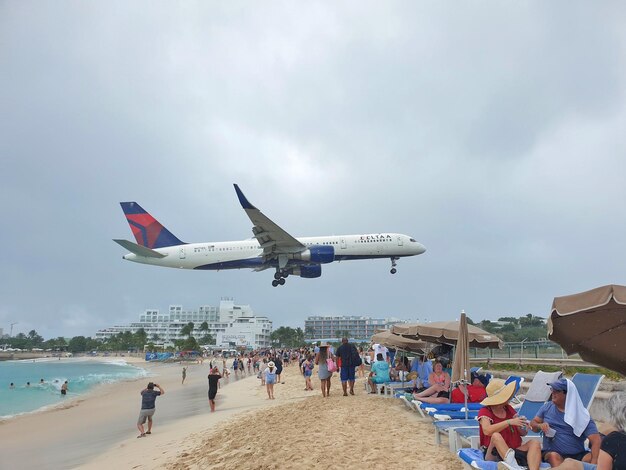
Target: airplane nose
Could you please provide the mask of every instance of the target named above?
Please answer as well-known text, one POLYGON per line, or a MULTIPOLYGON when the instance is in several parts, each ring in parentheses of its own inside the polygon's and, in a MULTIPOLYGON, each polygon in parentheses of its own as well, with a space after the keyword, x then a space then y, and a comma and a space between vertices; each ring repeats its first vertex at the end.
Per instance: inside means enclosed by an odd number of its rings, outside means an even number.
POLYGON ((418 246, 416 247, 417 251, 417 254, 421 254, 425 252, 426 250, 425 246, 421 244, 418 243, 418 246))

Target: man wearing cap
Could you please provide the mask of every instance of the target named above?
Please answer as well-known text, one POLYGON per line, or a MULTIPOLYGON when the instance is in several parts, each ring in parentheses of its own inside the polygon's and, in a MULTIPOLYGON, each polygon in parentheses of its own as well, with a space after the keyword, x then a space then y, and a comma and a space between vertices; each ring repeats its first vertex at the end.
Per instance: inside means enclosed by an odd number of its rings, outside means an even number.
POLYGON ((588 411, 582 404, 575 385, 569 379, 560 379, 548 384, 552 389, 551 400, 543 405, 530 423, 532 430, 536 432, 542 431, 544 435, 542 452, 544 461, 548 462, 552 467, 560 465, 566 457, 596 465, 601 443, 601 438, 595 423, 591 418, 588 411), (591 448, 591 452, 586 451, 584 443, 587 438, 591 448))
POLYGON ((486 388, 487 397, 480 403, 485 406, 479 410, 478 417, 480 425, 480 445, 483 450, 486 461, 499 461, 498 468, 521 470, 520 464, 527 465, 529 470, 538 470, 541 462, 541 446, 535 439, 522 444, 522 437, 527 434, 527 421, 525 417, 519 416, 509 403, 516 390, 516 383, 512 382, 507 385, 503 379, 492 378, 486 388))
POLYGON ((469 385, 461 384, 452 390, 450 400, 451 403, 464 403, 467 396, 467 403, 479 403, 486 398, 486 387, 488 383, 488 379, 485 375, 481 375, 471 371, 471 381, 469 385))

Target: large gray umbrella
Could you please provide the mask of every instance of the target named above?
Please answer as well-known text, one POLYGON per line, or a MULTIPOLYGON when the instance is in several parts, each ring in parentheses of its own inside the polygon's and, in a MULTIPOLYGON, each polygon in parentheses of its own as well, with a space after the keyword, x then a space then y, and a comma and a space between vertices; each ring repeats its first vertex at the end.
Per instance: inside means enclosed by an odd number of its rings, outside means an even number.
POLYGON ((470 370, 469 351, 468 328, 467 320, 465 312, 462 312, 459 322, 459 327, 452 368, 452 373, 451 380, 455 382, 468 379, 467 375, 470 370))
POLYGON ((626 375, 626 287, 618 285, 608 285, 581 293, 555 298, 548 321, 548 338, 560 344, 568 354, 579 353, 584 360, 594 363, 626 375))
MULTIPOLYGON (((392 332, 403 336, 439 344, 456 345, 459 332, 459 321, 446 321, 444 322, 421 323, 409 324, 397 324, 392 327, 392 332)), ((495 335, 479 328, 473 325, 468 325, 468 337, 469 347, 486 348, 503 348, 503 341, 495 335)))

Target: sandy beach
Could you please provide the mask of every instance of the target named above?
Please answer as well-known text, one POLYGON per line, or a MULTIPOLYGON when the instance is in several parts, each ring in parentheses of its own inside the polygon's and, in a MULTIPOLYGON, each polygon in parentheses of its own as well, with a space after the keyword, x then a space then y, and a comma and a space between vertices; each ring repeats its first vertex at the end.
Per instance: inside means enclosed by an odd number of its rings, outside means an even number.
POLYGON ((265 389, 254 375, 235 381, 233 375, 218 392, 216 413, 210 413, 207 400, 208 360, 203 365, 189 364, 186 383, 181 385, 181 364, 152 364, 139 361, 137 365, 144 367, 152 374, 151 380, 162 385, 166 393, 158 399, 153 434, 143 439, 137 439, 136 421, 140 406, 140 392, 147 382, 143 379, 103 386, 61 408, 19 417, 0 423, 0 442, 5 450, 0 461, 0 469, 69 468, 94 469, 112 468, 123 469, 218 469, 235 468, 266 469, 299 468, 310 464, 357 469, 369 464, 393 469, 419 465, 433 469, 460 469, 461 465, 445 446, 435 447, 433 440, 432 425, 406 410, 398 401, 365 394, 364 379, 357 379, 356 396, 343 397, 338 377, 334 377, 330 398, 322 398, 315 372, 313 379, 314 391, 304 391, 304 381, 295 365, 286 367, 282 377, 285 383, 275 385, 275 400, 268 400, 265 389))

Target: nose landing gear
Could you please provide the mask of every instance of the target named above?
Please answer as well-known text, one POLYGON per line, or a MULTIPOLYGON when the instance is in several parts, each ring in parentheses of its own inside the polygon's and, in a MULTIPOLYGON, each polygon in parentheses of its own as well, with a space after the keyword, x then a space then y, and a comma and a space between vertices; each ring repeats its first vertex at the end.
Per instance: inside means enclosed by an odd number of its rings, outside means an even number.
POLYGON ((391 265, 392 267, 390 271, 391 274, 396 274, 397 270, 396 267, 397 265, 396 260, 400 259, 396 257, 391 257, 391 265))

